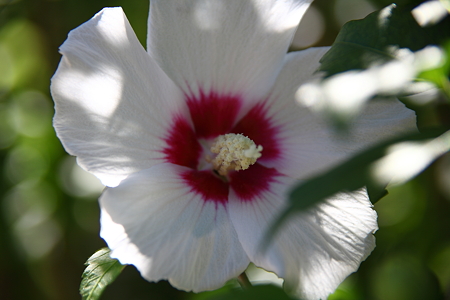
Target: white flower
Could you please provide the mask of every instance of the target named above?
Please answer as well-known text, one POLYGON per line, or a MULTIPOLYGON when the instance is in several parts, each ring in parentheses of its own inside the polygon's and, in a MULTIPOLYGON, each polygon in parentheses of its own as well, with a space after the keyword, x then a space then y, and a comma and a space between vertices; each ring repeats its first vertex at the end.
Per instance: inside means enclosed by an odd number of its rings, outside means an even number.
POLYGON ((295 92, 300 84, 310 79, 326 49, 318 48, 285 55, 291 38, 310 0, 215 0, 151 0, 147 53, 139 43, 121 8, 107 8, 70 33, 66 42, 61 46, 62 60, 52 80, 51 90, 56 106, 54 126, 67 152, 78 157, 78 164, 95 175, 108 187, 101 197, 101 235, 112 250, 112 255, 124 264, 133 264, 148 281, 167 279, 177 288, 196 292, 218 288, 244 271, 250 262, 283 277, 287 286, 306 299, 326 298, 346 276, 355 271, 374 247, 373 232, 377 229, 376 216, 364 191, 342 194, 298 215, 287 223, 264 255, 259 248, 266 229, 285 205, 288 191, 293 183, 332 166, 356 151, 414 125, 414 114, 398 102, 389 101, 370 104, 359 120, 355 121, 354 139, 339 143, 320 119, 295 103, 295 92), (211 147, 222 147, 228 150, 211 152, 211 147), (214 164, 221 166, 221 174, 214 170, 214 164))

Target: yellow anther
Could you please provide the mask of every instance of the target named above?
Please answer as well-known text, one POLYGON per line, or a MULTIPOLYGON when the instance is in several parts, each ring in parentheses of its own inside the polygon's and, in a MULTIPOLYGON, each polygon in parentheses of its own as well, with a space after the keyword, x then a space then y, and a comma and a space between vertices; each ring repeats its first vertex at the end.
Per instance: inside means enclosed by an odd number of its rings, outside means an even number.
POLYGON ((229 170, 233 170, 238 171, 247 169, 256 162, 257 158, 261 157, 261 152, 263 149, 261 145, 257 146, 251 139, 241 134, 227 134, 218 136, 211 147, 211 152, 218 155, 211 161, 215 170, 221 175, 226 176, 229 170))

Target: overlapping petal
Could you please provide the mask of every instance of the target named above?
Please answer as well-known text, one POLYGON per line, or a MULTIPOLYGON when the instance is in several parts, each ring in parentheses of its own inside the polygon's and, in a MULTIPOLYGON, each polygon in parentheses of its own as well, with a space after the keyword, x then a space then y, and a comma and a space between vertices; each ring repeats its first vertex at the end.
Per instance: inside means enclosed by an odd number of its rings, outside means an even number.
POLYGON ((198 97, 200 90, 207 94, 212 90, 222 94, 240 96, 250 102, 264 97, 272 85, 278 73, 292 37, 302 16, 312 0, 267 0, 263 1, 251 0, 229 0, 225 1, 211 0, 157 0, 151 1, 149 22, 148 49, 168 75, 187 93, 198 97))
POLYGON ((289 289, 296 292, 302 299, 325 299, 351 273, 357 270, 361 262, 368 256, 375 246, 374 232, 377 228, 376 215, 364 190, 351 193, 342 193, 308 210, 302 212, 289 220, 274 239, 267 252, 263 253, 260 247, 266 232, 276 216, 285 205, 287 191, 290 185, 290 178, 280 177, 278 183, 273 185, 270 192, 266 192, 254 201, 245 201, 232 191, 230 195, 230 215, 241 242, 250 259, 256 265, 273 272, 285 279, 285 286, 289 289))
POLYGON ((275 166, 280 172, 295 178, 302 179, 329 168, 363 149, 401 133, 416 130, 414 111, 407 109, 398 99, 389 99, 381 101, 370 101, 366 108, 350 127, 351 131, 347 136, 337 134, 326 120, 315 114, 307 108, 295 102, 295 95, 300 85, 320 74, 315 72, 319 66, 319 60, 329 48, 311 48, 303 51, 288 53, 284 65, 264 106, 273 128, 277 131, 276 137, 282 153, 274 160, 260 160, 261 163, 267 166, 275 166))
POLYGON ((249 261, 239 241, 235 230, 229 219, 227 207, 213 201, 205 202, 201 195, 192 191, 191 187, 179 175, 191 169, 171 164, 159 164, 149 169, 133 174, 123 181, 117 188, 107 188, 100 199, 102 215, 101 222, 101 235, 112 250, 112 257, 118 258, 121 263, 135 265, 141 273, 143 277, 150 281, 157 281, 167 278, 171 284, 180 289, 197 292, 219 288, 230 278, 236 277, 247 268, 249 261))
POLYGON ((55 129, 67 152, 78 157, 78 163, 84 168, 99 177, 106 186, 114 186, 128 174, 147 168, 161 161, 164 154, 160 151, 165 145, 164 138, 174 116, 182 116, 186 120, 190 120, 182 93, 146 52, 137 39, 121 8, 106 8, 89 21, 72 31, 60 50, 63 55, 59 68, 52 79, 51 92, 56 105, 54 123, 55 129))

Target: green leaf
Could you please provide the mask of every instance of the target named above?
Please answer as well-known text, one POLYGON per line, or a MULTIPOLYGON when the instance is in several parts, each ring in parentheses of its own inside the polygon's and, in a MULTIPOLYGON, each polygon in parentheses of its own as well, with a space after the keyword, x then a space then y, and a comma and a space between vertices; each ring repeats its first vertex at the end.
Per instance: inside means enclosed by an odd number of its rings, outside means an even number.
POLYGON ((83 273, 80 288, 80 292, 83 300, 94 300, 99 299, 105 288, 114 281, 124 268, 125 266, 120 264, 118 260, 110 258, 110 249, 106 248, 102 248, 92 255, 86 262, 87 267, 83 273))
POLYGON ((385 193, 384 187, 373 181, 370 170, 372 163, 384 156, 388 147, 399 142, 410 141, 420 141, 435 138, 442 134, 445 131, 436 129, 422 132, 409 134, 389 140, 356 155, 332 169, 324 173, 318 175, 300 184, 294 188, 290 194, 290 202, 288 206, 273 224, 270 229, 266 234, 266 238, 262 246, 264 250, 269 244, 270 240, 276 232, 287 219, 289 217, 296 212, 307 209, 325 199, 339 192, 346 191, 353 191, 366 186, 370 187, 368 193, 372 195, 371 200, 373 203, 379 200, 385 193))
POLYGON ((441 44, 450 37, 450 18, 448 17, 436 25, 428 27, 421 27, 416 21, 409 10, 404 10, 397 8, 396 4, 391 5, 379 11, 374 12, 361 20, 350 21, 344 25, 331 48, 324 56, 321 60, 321 65, 320 70, 326 72, 327 76, 331 76, 335 74, 353 69, 365 69, 375 64, 380 64, 394 59, 397 49, 402 48, 407 48, 412 51, 416 51, 421 49, 428 45, 435 44, 441 44))
POLYGON ((243 290, 233 290, 226 294, 214 297, 208 298, 208 300, 276 300, 292 300, 296 299, 288 296, 281 288, 271 285, 259 285, 243 290))
POLYGON ((372 181, 368 181, 370 182, 367 182, 366 187, 369 198, 372 204, 374 204, 380 200, 382 198, 388 194, 388 191, 387 191, 385 186, 380 186, 376 184, 375 185, 372 181))

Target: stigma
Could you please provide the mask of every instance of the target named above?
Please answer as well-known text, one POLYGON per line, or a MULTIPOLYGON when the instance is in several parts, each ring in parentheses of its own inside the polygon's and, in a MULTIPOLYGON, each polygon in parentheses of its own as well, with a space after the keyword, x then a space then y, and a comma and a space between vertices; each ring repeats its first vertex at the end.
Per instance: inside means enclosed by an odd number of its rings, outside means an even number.
POLYGON ((211 162, 214 168, 220 175, 225 176, 232 170, 236 171, 245 170, 255 163, 261 156, 261 152, 263 149, 262 145, 257 146, 251 139, 241 134, 235 134, 232 133, 218 136, 213 143, 210 149, 212 153, 217 154, 215 158, 211 160, 211 162))

